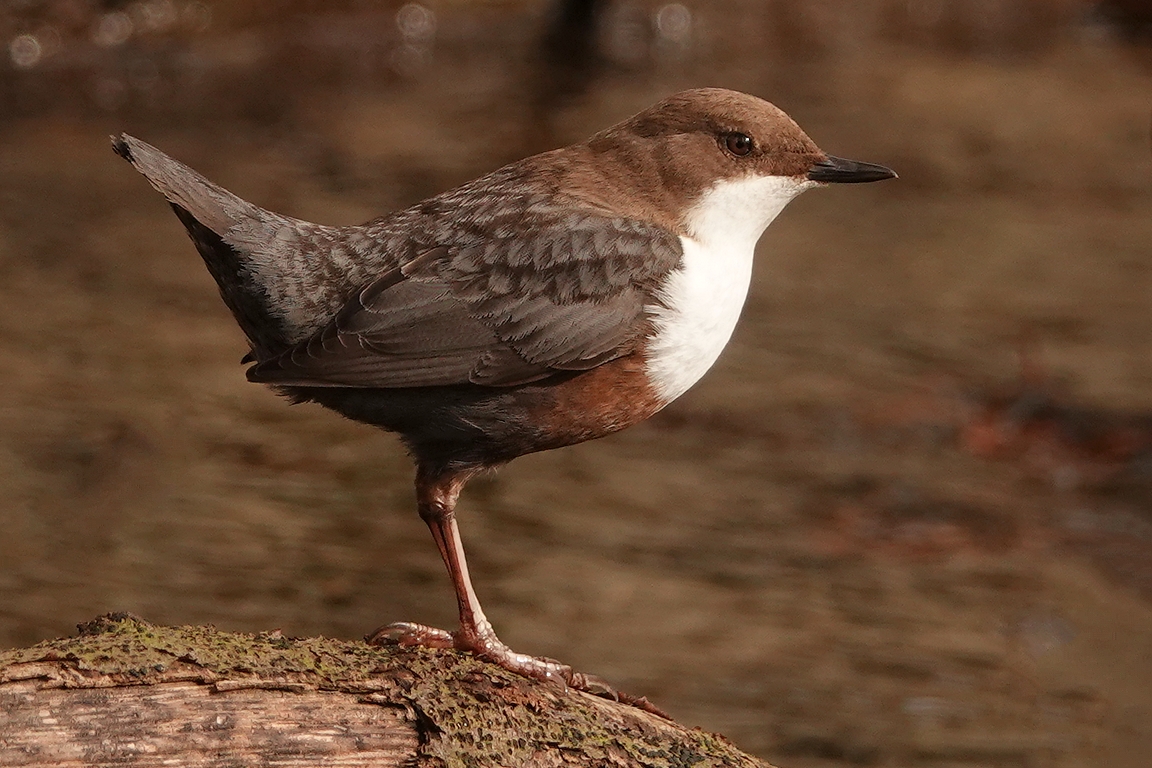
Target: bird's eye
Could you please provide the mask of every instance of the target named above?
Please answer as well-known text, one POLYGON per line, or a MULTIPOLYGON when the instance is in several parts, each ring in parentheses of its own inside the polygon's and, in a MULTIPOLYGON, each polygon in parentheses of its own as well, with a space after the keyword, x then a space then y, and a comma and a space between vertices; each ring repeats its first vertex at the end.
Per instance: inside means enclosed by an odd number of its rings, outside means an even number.
POLYGON ((754 146, 753 140, 748 135, 738 132, 729 132, 722 137, 723 141, 723 146, 732 154, 736 156, 746 156, 751 152, 754 146))

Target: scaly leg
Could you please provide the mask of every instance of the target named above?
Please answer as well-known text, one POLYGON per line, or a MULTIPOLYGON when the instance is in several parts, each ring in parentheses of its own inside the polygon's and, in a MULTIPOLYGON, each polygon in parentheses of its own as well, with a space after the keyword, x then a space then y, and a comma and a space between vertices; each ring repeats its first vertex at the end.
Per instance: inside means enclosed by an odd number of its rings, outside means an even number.
POLYGON ((433 473, 421 466, 417 472, 416 485, 419 513, 429 527, 452 580, 459 606, 460 628, 454 633, 422 625, 404 622, 391 624, 381 628, 368 637, 369 642, 375 644, 393 643, 465 650, 517 673, 537 679, 558 681, 581 690, 599 692, 605 688, 596 678, 573 671, 570 667, 552 659, 516 653, 499 640, 485 615, 471 583, 465 556, 454 512, 459 493, 474 471, 433 473))
POLYGON ((580 673, 556 660, 514 652, 497 637, 483 610, 472 586, 454 511, 461 489, 476 471, 434 473, 421 466, 417 472, 416 486, 419 511, 431 532, 447 568, 455 590, 459 608, 460 626, 455 633, 419 624, 403 622, 386 625, 368 636, 367 642, 378 645, 393 644, 457 649, 467 651, 516 673, 535 679, 560 682, 570 687, 632 705, 666 718, 670 717, 643 697, 634 697, 617 691, 597 677, 580 673))

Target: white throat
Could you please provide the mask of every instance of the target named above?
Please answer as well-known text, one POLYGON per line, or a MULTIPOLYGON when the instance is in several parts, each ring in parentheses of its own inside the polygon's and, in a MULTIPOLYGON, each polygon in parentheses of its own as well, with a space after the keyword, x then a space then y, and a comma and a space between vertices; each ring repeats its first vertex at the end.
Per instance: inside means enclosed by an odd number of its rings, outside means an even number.
POLYGON ((731 336, 748 293, 755 246, 764 230, 793 198, 816 184, 805 180, 779 176, 755 176, 742 179, 720 181, 700 197, 687 216, 689 236, 681 238, 683 261, 681 267, 670 273, 659 294, 663 304, 646 307, 653 319, 655 332, 646 350, 646 370, 650 381, 665 404, 685 393, 715 362, 731 336))

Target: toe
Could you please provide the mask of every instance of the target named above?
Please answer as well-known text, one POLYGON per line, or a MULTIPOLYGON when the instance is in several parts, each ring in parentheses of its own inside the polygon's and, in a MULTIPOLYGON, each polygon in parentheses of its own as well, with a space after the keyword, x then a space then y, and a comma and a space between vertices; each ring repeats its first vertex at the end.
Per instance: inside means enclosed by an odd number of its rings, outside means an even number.
POLYGON ((414 646, 445 649, 454 647, 454 639, 452 634, 444 630, 414 623, 404 622, 397 622, 379 628, 365 638, 366 642, 372 645, 384 646, 389 645, 414 646))

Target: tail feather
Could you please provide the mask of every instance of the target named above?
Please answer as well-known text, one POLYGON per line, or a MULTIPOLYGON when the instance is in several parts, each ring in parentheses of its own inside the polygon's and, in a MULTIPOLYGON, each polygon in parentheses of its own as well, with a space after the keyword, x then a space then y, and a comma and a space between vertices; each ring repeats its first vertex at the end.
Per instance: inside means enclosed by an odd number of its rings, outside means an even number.
POLYGON ((113 138, 113 147, 117 154, 132 164, 170 203, 183 209, 204 226, 222 236, 237 224, 269 213, 213 183, 189 167, 175 160, 151 145, 127 134, 113 138))
POLYGON ((123 133, 111 139, 115 152, 134 166, 172 205, 216 281, 222 297, 250 341, 257 359, 272 356, 310 335, 327 320, 343 300, 344 287, 323 281, 323 261, 349 256, 341 251, 338 229, 310 223, 273 213, 246 201, 145 142, 123 133))

